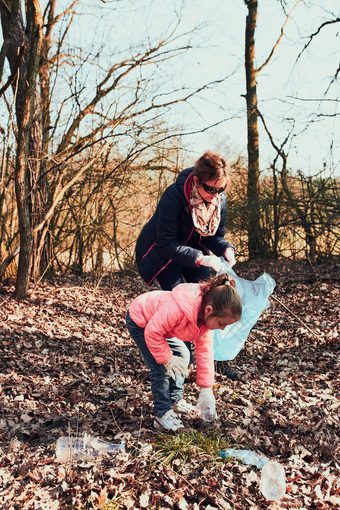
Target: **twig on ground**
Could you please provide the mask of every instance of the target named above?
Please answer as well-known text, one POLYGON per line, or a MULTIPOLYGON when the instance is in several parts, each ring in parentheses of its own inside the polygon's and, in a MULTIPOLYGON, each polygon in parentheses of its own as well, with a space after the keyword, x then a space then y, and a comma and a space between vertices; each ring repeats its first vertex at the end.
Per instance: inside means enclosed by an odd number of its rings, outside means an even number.
POLYGON ((123 433, 125 432, 120 428, 114 415, 110 406, 109 410, 110 408, 110 412, 114 422, 116 426, 122 434, 123 433))
POLYGON ((306 329, 315 337, 320 341, 322 341, 322 338, 315 333, 310 327, 296 315, 285 305, 278 299, 275 296, 271 295, 271 299, 275 300, 277 302, 295 318, 302 324, 303 324, 306 329))

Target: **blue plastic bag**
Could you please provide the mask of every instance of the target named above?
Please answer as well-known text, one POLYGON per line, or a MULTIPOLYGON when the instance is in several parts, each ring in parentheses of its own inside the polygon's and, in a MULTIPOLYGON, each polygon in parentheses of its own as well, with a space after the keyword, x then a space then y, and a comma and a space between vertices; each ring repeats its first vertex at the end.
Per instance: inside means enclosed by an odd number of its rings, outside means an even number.
POLYGON ((263 311, 270 306, 268 299, 274 289, 276 284, 272 277, 265 273, 259 277, 255 281, 251 281, 238 277, 228 263, 223 258, 223 269, 217 274, 227 273, 233 277, 235 281, 237 291, 239 292, 243 304, 242 315, 240 321, 228 326, 223 330, 214 330, 214 359, 219 361, 230 360, 235 358, 243 346, 251 329, 255 324, 263 311))

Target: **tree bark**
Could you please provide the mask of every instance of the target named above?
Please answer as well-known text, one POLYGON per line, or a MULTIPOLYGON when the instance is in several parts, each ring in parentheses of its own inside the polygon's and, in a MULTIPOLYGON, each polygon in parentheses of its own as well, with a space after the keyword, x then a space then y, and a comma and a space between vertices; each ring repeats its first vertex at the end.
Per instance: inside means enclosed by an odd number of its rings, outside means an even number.
MULTIPOLYGON (((49 0, 46 10, 47 14, 45 33, 42 43, 39 73, 40 93, 40 140, 41 155, 39 167, 38 190, 39 195, 36 196, 36 205, 34 226, 38 225, 43 219, 46 211, 50 202, 50 190, 47 176, 49 168, 48 161, 44 156, 48 154, 49 137, 49 133, 51 121, 50 116, 50 62, 49 57, 52 41, 52 31, 55 21, 55 6, 56 0, 49 0)), ((51 267, 51 260, 52 260, 49 230, 47 225, 47 227, 35 233, 33 229, 33 243, 35 248, 34 253, 32 273, 32 277, 36 281, 41 274, 45 274, 51 267)))
MULTIPOLYGON (((16 75, 11 87, 16 90, 15 99, 15 107, 18 130, 17 139, 16 170, 15 182, 20 236, 20 246, 19 265, 17 277, 17 296, 20 300, 25 297, 31 268, 32 254, 36 252, 37 242, 33 243, 36 249, 32 250, 32 245, 34 238, 32 234, 32 227, 41 221, 45 199, 41 195, 40 185, 39 181, 42 157, 42 120, 40 95, 36 87, 36 81, 39 65, 42 37, 42 30, 43 22, 39 4, 39 0, 34 0, 27 3, 26 16, 26 27, 23 19, 20 0, 15 0, 9 4, 0 3, 1 19, 4 38, 4 46, 7 50, 6 54, 12 75, 16 75), (19 62, 18 55, 23 55, 19 62)), ((38 271, 34 270, 35 277, 38 271)), ((33 266, 39 266, 39 262, 33 266)))
POLYGON ((18 127, 17 148, 15 178, 15 185, 18 213, 20 240, 20 245, 19 262, 15 293, 18 300, 26 299, 31 266, 32 244, 32 235, 28 188, 28 170, 29 148, 30 137, 32 125, 32 114, 38 70, 42 35, 42 18, 38 0, 34 0, 28 3, 27 10, 27 25, 29 30, 30 36, 29 56, 27 64, 27 72, 25 76, 23 96, 21 102, 22 113, 20 112, 18 127))
POLYGON ((259 166, 259 144, 258 123, 257 102, 256 71, 254 63, 255 53, 255 33, 257 18, 257 8, 258 4, 257 0, 245 0, 248 10, 248 14, 246 20, 245 43, 245 61, 246 83, 247 123, 247 131, 248 141, 247 145, 248 155, 248 176, 247 191, 248 213, 248 243, 249 259, 253 259, 263 254, 260 223, 260 189, 259 166))

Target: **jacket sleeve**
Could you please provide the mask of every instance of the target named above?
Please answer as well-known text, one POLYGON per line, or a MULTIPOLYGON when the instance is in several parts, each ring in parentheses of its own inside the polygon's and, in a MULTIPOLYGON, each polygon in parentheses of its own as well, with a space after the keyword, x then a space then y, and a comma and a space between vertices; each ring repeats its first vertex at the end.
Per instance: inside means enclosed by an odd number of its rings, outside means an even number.
POLYGON ((201 244, 217 256, 222 258, 227 247, 231 247, 235 249, 233 245, 229 242, 225 241, 224 237, 225 233, 225 227, 227 215, 227 200, 225 196, 221 206, 221 216, 219 225, 217 230, 214 236, 201 237, 201 244))
POLYGON ((206 330, 196 341, 195 349, 196 363, 196 382, 198 386, 202 387, 206 387, 211 388, 214 384, 214 373, 215 369, 214 364, 213 333, 213 330, 206 330))
POLYGON ((173 300, 163 303, 161 306, 148 322, 144 331, 145 340, 146 344, 157 363, 162 364, 166 363, 171 357, 173 353, 168 344, 165 338, 170 338, 174 335, 171 332, 176 325, 183 319, 183 313, 175 302, 173 300))
MULTIPOLYGON (((198 265, 196 263, 198 258, 202 253, 201 251, 185 245, 180 242, 180 231, 181 219, 186 205, 185 198, 180 196, 173 187, 169 187, 162 196, 158 205, 157 218, 157 244, 160 251, 167 260, 172 260, 183 266, 194 268, 198 265)), ((190 231, 187 236, 190 237, 190 231)))

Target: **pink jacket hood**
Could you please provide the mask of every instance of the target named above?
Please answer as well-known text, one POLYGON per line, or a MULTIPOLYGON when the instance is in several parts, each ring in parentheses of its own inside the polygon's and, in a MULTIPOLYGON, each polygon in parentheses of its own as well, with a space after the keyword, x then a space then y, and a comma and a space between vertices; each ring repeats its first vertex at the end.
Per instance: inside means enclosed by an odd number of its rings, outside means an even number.
POLYGON ((153 291, 142 294, 133 300, 129 308, 129 312, 132 319, 136 324, 144 329, 145 341, 150 351, 158 363, 163 364, 171 358, 172 352, 165 338, 175 337, 185 341, 192 341, 195 345, 197 375, 196 380, 198 385, 202 387, 212 387, 214 380, 213 337, 212 333, 204 324, 199 327, 197 323, 202 298, 200 284, 188 283, 178 285, 171 291, 153 291))
POLYGON ((198 318, 198 314, 201 306, 202 298, 200 287, 198 284, 181 284, 172 289, 171 296, 181 310, 183 314, 187 319, 191 323, 195 326, 197 326, 198 318))

